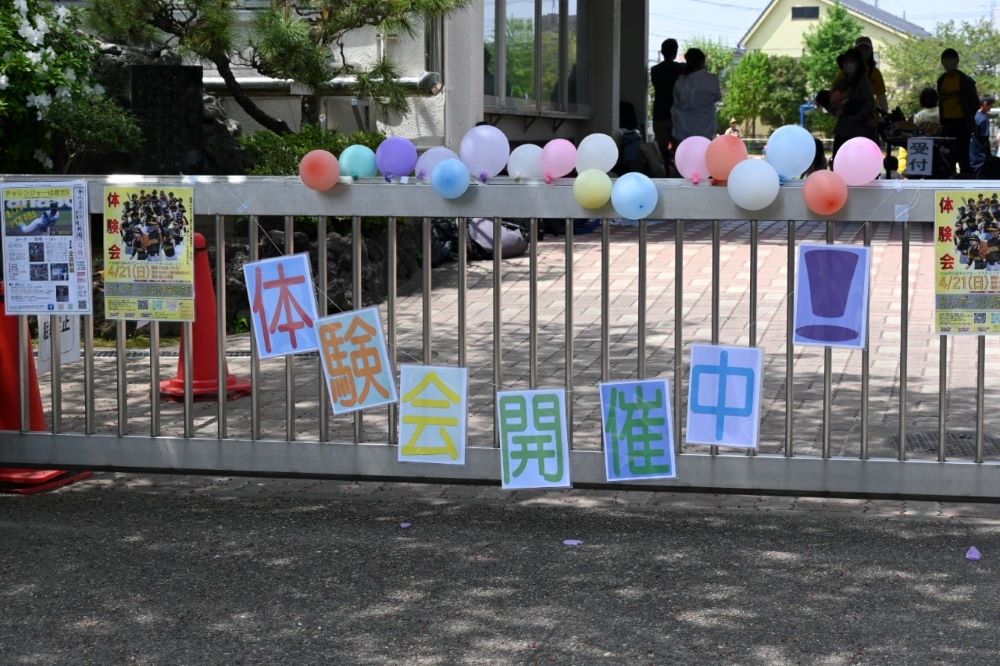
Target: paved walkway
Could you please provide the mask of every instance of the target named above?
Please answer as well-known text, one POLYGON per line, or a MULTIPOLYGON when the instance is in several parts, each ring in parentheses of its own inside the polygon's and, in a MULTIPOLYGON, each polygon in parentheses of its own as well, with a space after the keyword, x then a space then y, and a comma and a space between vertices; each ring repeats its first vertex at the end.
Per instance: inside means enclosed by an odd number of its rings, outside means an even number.
POLYGON ((27 498, 0 496, 0 653, 4 664, 498 664, 757 664, 766 666, 876 664, 987 664, 1000 662, 996 576, 1000 554, 1000 509, 995 505, 586 491, 502 493, 498 488, 362 484, 284 480, 101 475, 63 491, 27 498), (970 545, 983 551, 980 563, 964 559, 970 545))

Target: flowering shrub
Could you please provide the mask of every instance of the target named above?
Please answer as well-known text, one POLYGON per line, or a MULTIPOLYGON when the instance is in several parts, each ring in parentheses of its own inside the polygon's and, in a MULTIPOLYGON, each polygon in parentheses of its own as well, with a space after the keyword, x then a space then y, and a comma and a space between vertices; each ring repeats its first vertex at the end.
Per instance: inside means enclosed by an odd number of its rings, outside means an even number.
POLYGON ((94 82, 91 71, 98 52, 96 42, 81 31, 79 11, 55 5, 46 0, 0 0, 0 172, 35 172, 51 169, 52 138, 47 116, 54 100, 64 100, 67 105, 80 107, 91 103, 103 95, 103 89, 94 82))

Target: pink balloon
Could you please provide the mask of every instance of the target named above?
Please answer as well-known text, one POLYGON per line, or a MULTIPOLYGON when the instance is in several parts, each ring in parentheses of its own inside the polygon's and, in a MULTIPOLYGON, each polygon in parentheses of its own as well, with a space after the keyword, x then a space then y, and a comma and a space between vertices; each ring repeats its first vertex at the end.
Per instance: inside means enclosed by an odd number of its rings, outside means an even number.
POLYGON ((675 155, 675 165, 682 176, 696 182, 708 176, 708 168, 706 162, 706 152, 711 142, 708 138, 700 136, 691 136, 682 141, 677 147, 675 155))
POLYGON ((340 167, 337 158, 328 151, 318 149, 309 152, 302 158, 299 168, 300 178, 304 185, 313 190, 324 191, 331 189, 337 184, 340 174, 340 167))
POLYGON ((834 159, 833 171, 842 177, 845 183, 850 186, 858 186, 867 184, 875 180, 882 170, 883 162, 883 155, 881 150, 875 142, 865 137, 855 137, 844 143, 838 150, 834 159))
POLYGON ((567 175, 575 169, 576 153, 576 148, 571 142, 565 139, 553 139, 544 146, 541 160, 545 178, 547 182, 567 175))

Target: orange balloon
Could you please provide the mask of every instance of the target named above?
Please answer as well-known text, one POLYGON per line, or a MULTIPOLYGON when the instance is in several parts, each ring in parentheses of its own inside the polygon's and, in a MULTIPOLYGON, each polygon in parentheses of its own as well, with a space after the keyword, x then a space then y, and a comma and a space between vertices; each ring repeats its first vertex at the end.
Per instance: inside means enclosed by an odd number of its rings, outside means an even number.
POLYGON ((734 136, 726 135, 721 135, 711 141, 705 153, 705 160, 710 175, 716 182, 725 182, 733 168, 739 163, 748 158, 748 152, 746 146, 742 140, 734 136))
POLYGON ((340 176, 340 166, 336 156, 325 150, 313 150, 306 154, 300 162, 299 173, 302 183, 308 188, 319 191, 325 191, 334 187, 337 183, 340 176))
POLYGON ((804 201, 811 212, 822 216, 833 215, 842 209, 848 198, 848 186, 840 175, 828 170, 820 170, 809 175, 806 179, 802 190, 804 201))

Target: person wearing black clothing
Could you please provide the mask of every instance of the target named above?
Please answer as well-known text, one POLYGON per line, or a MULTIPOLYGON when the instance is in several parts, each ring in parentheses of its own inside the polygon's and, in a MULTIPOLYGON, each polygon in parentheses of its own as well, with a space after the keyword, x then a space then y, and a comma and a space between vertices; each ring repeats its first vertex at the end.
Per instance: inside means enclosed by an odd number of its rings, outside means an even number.
POLYGON ((650 76, 654 92, 653 117, 653 126, 655 141, 663 157, 665 165, 669 168, 672 163, 673 134, 672 111, 674 86, 679 78, 685 71, 684 64, 675 62, 678 51, 678 42, 671 38, 663 41, 661 45, 661 52, 664 60, 650 69, 650 76))
POLYGON ((878 138, 874 119, 875 99, 865 70, 863 57, 858 50, 852 48, 838 56, 837 63, 842 76, 837 79, 830 94, 831 100, 830 105, 837 119, 834 131, 833 160, 836 161, 836 153, 847 140, 858 137, 865 137, 877 142, 878 138))
POLYGON ((967 177, 974 172, 969 161, 970 155, 970 142, 975 122, 975 116, 980 106, 980 102, 975 81, 966 74, 958 69, 959 55, 954 49, 944 49, 941 55, 941 61, 945 71, 937 81, 941 127, 941 135, 951 140, 962 176, 967 177))
MULTIPOLYGON (((980 97, 981 105, 974 119, 974 130, 969 152, 969 160, 972 171, 979 179, 995 179, 1000 177, 1000 158, 995 157, 990 145, 990 121, 989 114, 996 99, 991 95, 987 94, 980 97)), ((985 208, 989 208, 991 202, 979 202, 985 208)))

